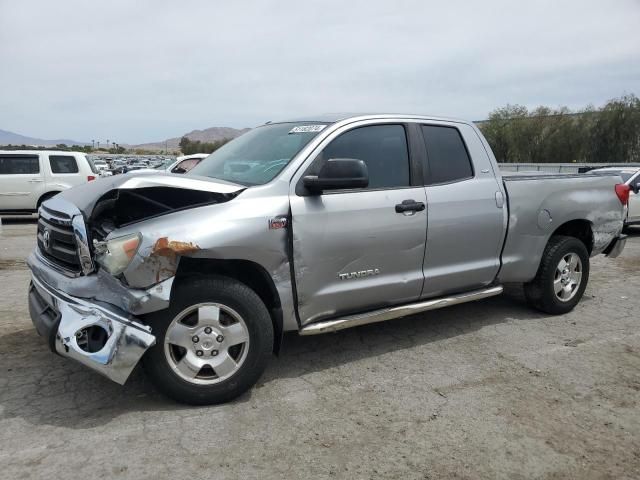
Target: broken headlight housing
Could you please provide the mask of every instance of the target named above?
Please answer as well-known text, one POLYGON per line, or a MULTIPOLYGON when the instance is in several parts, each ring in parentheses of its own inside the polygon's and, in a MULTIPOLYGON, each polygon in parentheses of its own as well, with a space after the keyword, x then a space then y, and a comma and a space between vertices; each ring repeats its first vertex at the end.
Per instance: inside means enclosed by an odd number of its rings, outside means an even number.
POLYGON ((99 242, 94 240, 94 249, 96 253, 96 262, 109 273, 113 275, 118 275, 124 271, 131 262, 137 251, 141 243, 141 235, 137 233, 99 242))

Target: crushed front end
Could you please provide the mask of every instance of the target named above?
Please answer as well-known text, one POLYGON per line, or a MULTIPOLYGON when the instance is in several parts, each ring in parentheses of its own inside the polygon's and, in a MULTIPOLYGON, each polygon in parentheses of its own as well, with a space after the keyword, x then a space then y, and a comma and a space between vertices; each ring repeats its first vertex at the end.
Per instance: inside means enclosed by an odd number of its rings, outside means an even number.
POLYGON ((135 234, 135 251, 129 251, 126 240, 133 236, 124 227, 180 209, 232 198, 224 194, 179 188, 172 191, 174 179, 165 176, 123 177, 119 179, 99 180, 90 192, 88 187, 73 189, 44 202, 39 211, 36 248, 27 260, 32 276, 28 297, 30 316, 38 333, 46 338, 51 351, 75 360, 123 385, 144 354, 156 341, 151 329, 140 320, 139 316, 167 308, 180 256, 198 250, 195 245, 176 241, 154 234, 135 234), (112 255, 114 244, 126 254, 124 258, 112 255), (172 199, 172 193, 175 205, 162 204, 157 198, 172 199))
POLYGON ((29 291, 29 309, 32 320, 39 334, 47 339, 51 350, 63 356, 71 358, 100 373, 120 384, 124 384, 132 371, 148 348, 155 344, 155 338, 149 327, 129 318, 112 308, 69 296, 58 290, 41 282, 37 277, 33 276, 29 291))
POLYGON ((143 313, 168 306, 168 292, 170 284, 155 286, 149 291, 128 289, 116 279, 104 272, 95 272, 84 220, 80 211, 71 204, 60 199, 53 199, 40 209, 36 249, 27 259, 32 275, 28 298, 30 316, 38 333, 46 339, 51 350, 63 356, 71 358, 121 384, 125 382, 145 351, 155 343, 155 338, 150 329, 129 312, 143 313))

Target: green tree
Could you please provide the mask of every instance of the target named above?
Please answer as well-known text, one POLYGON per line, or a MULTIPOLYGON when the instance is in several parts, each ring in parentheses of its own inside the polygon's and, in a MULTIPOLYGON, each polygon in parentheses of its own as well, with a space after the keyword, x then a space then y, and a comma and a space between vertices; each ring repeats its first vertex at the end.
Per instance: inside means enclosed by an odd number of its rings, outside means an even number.
POLYGON ((640 100, 634 95, 626 95, 617 99, 610 100, 603 108, 597 110, 590 105, 581 111, 573 112, 565 106, 555 109, 543 106, 530 111, 526 107, 519 105, 509 105, 494 110, 489 116, 488 120, 479 125, 492 148, 499 162, 537 163, 584 162, 612 163, 617 162, 640 162, 640 100))
POLYGON ((212 142, 202 142, 198 140, 191 140, 186 137, 182 137, 179 143, 180 149, 182 154, 186 155, 198 153, 211 153, 219 148, 231 139, 223 139, 212 142))

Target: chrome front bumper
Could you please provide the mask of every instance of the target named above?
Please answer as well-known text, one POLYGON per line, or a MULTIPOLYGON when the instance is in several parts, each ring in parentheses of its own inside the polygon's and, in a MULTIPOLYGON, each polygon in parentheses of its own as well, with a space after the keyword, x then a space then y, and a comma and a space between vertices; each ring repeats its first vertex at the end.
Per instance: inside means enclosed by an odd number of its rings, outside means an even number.
POLYGON ((62 356, 71 358, 100 373, 119 384, 124 384, 134 368, 148 348, 154 345, 156 340, 149 327, 130 318, 106 304, 98 304, 79 298, 70 296, 46 284, 33 275, 29 293, 29 309, 32 320, 39 334, 47 338, 51 349, 62 356), (98 327, 106 331, 106 342, 95 351, 79 344, 78 340, 86 337, 89 327, 98 327))

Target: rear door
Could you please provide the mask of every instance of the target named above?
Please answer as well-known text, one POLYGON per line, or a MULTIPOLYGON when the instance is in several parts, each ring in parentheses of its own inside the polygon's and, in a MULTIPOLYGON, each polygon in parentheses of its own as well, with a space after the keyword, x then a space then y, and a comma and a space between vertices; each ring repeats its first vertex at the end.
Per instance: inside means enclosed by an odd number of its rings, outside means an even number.
POLYGON ((78 161, 74 155, 61 152, 59 153, 52 153, 48 154, 48 164, 47 189, 50 191, 61 191, 82 183, 86 183, 87 179, 86 175, 81 175, 79 168, 78 161))
POLYGON ((419 298, 423 282, 422 266, 426 233, 425 190, 411 165, 405 124, 376 124, 347 129, 332 135, 318 147, 320 151, 311 163, 303 167, 303 174, 316 175, 324 162, 332 158, 353 158, 363 160, 367 165, 369 176, 369 187, 361 189, 325 191, 322 195, 310 195, 299 188, 302 182, 295 179, 290 197, 295 278, 299 317, 303 325, 324 318, 390 305, 406 303, 419 298), (423 206, 414 211, 396 212, 396 206, 410 200, 423 206))
POLYGON ((7 211, 35 210, 37 202, 45 190, 45 185, 40 158, 40 154, 2 153, 0 157, 0 210, 7 211))
POLYGON ((487 154, 476 132, 471 126, 463 124, 436 124, 421 124, 420 129, 426 151, 425 184, 427 200, 428 224, 424 266, 425 282, 422 297, 427 298, 450 292, 462 291, 485 286, 493 281, 499 269, 499 257, 505 231, 506 207, 500 187, 487 154))

